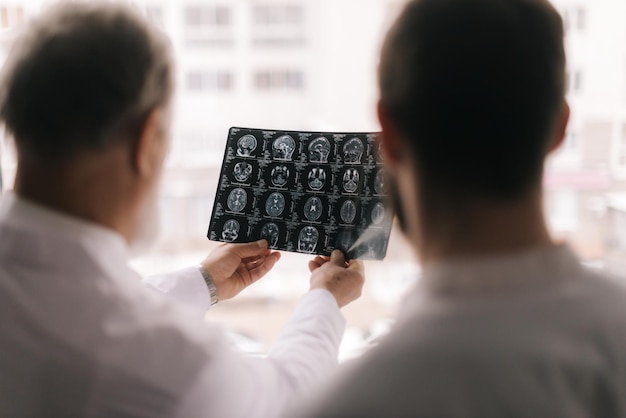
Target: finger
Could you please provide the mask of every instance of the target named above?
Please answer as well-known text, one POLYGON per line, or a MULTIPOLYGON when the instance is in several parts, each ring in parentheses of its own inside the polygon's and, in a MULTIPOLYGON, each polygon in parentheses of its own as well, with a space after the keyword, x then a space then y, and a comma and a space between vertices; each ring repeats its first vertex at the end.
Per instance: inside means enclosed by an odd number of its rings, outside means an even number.
POLYGON ((260 254, 255 256, 249 257, 242 259, 242 262, 246 264, 254 262, 265 258, 271 254, 271 250, 270 249, 266 249, 260 254))
POLYGON ((309 260, 308 266, 309 270, 311 273, 317 269, 321 267, 321 264, 320 264, 313 260, 311 260, 310 262, 309 260))
POLYGON ((328 256, 321 256, 319 255, 309 262, 309 268, 310 272, 312 272, 323 265, 327 263, 330 259, 328 256))
POLYGON ((364 264, 362 261, 358 260, 351 260, 348 264, 348 269, 359 273, 362 275, 364 274, 364 264))
POLYGON ((263 254, 268 248, 268 242, 265 240, 260 240, 255 242, 240 244, 229 244, 228 250, 236 255, 243 260, 246 258, 258 256, 263 254))
POLYGON ((253 269, 260 264, 262 264, 265 260, 265 256, 264 258, 260 258, 254 261, 246 263, 244 263, 247 270, 251 270, 253 269))
POLYGON ((256 257, 252 257, 245 260, 244 259, 244 264, 246 264, 247 269, 250 270, 255 267, 264 262, 266 258, 270 256, 273 254, 280 258, 280 253, 278 252, 272 252, 272 251, 268 249, 262 256, 256 257))
POLYGON ((264 262, 259 264, 255 267, 249 271, 250 276, 252 283, 258 280, 267 274, 274 266, 280 258, 280 253, 275 252, 266 258, 264 262))
POLYGON ((330 260, 331 263, 341 267, 345 267, 345 257, 342 251, 337 249, 331 253, 330 260))
POLYGON ((266 255, 268 256, 260 257, 252 261, 244 263, 245 266, 247 270, 251 270, 253 269, 264 262, 271 254, 266 255))
POLYGON ((243 259, 242 262, 247 265, 248 264, 253 264, 256 262, 265 258, 265 256, 259 256, 255 257, 251 257, 243 259))

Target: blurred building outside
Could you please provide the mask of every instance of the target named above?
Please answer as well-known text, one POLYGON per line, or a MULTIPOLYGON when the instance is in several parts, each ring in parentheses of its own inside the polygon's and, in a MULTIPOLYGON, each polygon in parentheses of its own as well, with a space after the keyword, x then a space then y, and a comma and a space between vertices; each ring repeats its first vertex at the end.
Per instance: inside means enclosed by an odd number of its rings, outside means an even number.
MULTIPOLYGON (((172 145, 161 190, 161 236, 152 253, 132 262, 142 274, 162 272, 198 263, 216 244, 205 239, 228 130, 230 126, 320 131, 378 131, 375 109, 377 97, 376 71, 382 38, 405 1, 375 0, 222 0, 164 1, 130 1, 170 37, 175 52, 177 89, 172 145)), ((572 118, 565 145, 550 159, 545 180, 545 207, 554 234, 570 243, 590 265, 626 276, 626 2, 619 0, 554 0, 566 26, 568 100, 572 108, 572 118)), ((219 304, 207 315, 208 320, 219 322, 260 340, 266 346, 274 339, 299 297, 308 289, 307 256, 284 253, 281 261, 268 277, 243 292, 237 299, 219 304)), ((419 267, 410 248, 395 228, 385 262, 367 262, 367 283, 363 298, 346 308, 349 327, 344 346, 346 352, 385 330, 405 289, 419 277, 419 267)), ((8 52, 12 40, 26 22, 52 0, 0 1, 0 61, 8 52)), ((0 139, 0 158, 5 188, 10 188, 15 172, 15 156, 9 141, 0 139)))

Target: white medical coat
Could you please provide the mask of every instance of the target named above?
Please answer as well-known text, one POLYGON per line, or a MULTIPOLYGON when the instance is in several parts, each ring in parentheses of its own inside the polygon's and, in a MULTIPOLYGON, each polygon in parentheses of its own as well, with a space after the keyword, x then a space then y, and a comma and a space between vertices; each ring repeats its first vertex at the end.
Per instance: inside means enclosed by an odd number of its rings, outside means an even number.
POLYGON ((607 278, 585 269, 567 246, 562 245, 491 257, 451 261, 426 267, 417 286, 408 293, 401 308, 397 324, 380 345, 349 367, 337 381, 309 404, 307 413, 295 409, 298 418, 406 418, 413 417, 436 418, 613 418, 626 417, 626 288, 607 278))
POLYGON ((108 229, 51 211, 7 193, 0 200, 0 416, 9 418, 140 417, 206 417, 225 418, 272 417, 280 414, 288 402, 311 388, 334 370, 345 322, 332 295, 324 290, 311 291, 304 296, 267 358, 248 358, 232 351, 220 330, 203 322, 201 313, 209 307, 209 296, 200 274, 192 268, 171 276, 161 276, 148 283, 173 298, 195 307, 187 311, 142 284, 138 275, 127 265, 128 251, 122 237, 108 229))

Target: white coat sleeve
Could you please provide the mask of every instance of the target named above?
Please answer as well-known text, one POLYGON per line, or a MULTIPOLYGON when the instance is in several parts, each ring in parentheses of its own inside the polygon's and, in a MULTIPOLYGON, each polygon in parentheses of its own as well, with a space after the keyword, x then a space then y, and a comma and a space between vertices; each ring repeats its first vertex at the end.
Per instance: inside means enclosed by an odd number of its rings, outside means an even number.
POLYGON ((195 383, 186 395, 176 416, 182 418, 220 417, 235 418, 270 418, 280 416, 290 403, 313 390, 323 379, 327 378, 337 367, 338 350, 345 326, 345 320, 338 307, 335 298, 327 290, 317 289, 310 292, 303 297, 267 358, 245 357, 226 346, 212 347, 212 361, 201 370, 195 383))
POLYGON ((203 316, 210 308, 210 294, 206 285, 203 277, 198 268, 194 267, 184 269, 167 274, 151 276, 143 279, 142 283, 162 294, 168 299, 192 309, 203 316))

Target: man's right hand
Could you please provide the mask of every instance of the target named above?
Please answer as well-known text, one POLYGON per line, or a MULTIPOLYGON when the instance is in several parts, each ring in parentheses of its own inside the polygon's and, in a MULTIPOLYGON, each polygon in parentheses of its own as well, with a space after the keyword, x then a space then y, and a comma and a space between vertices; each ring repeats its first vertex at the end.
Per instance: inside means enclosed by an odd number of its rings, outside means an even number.
POLYGON ((319 256, 309 262, 309 268, 312 274, 310 279, 311 289, 315 289, 319 288, 328 290, 336 299, 339 307, 342 307, 360 297, 364 283, 364 266, 362 262, 354 259, 347 263, 344 256, 340 250, 334 250, 330 257, 325 257, 319 256))
POLYGON ((264 276, 269 272, 280 258, 280 253, 270 251, 267 240, 261 240, 255 242, 239 244, 223 244, 214 249, 201 263, 202 267, 209 273, 217 289, 219 301, 232 298, 244 289, 264 276))

